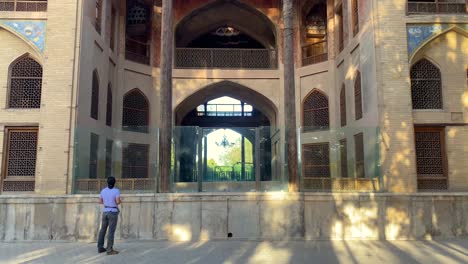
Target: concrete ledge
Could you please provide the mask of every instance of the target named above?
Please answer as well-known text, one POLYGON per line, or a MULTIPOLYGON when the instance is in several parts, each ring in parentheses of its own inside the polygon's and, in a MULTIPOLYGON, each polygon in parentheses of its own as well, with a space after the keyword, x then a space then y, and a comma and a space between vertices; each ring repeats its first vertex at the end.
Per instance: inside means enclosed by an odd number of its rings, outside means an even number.
MULTIPOLYGON (((468 237, 468 193, 428 193, 406 194, 376 193, 291 193, 276 192, 272 193, 182 193, 160 194, 124 195, 122 204, 116 239, 191 241, 221 239, 227 239, 230 232, 233 239, 249 240, 371 240, 442 239, 468 237)), ((6 241, 23 240, 47 240, 96 241, 100 221, 100 207, 97 203, 98 195, 45 196, 28 194, 30 195, 0 195, 0 240, 6 241)))

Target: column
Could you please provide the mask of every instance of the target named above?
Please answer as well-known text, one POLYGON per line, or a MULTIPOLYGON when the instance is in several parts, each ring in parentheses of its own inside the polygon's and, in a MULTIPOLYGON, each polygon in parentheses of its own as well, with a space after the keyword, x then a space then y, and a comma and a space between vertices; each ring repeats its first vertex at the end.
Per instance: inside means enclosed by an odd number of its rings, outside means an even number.
POLYGON ((160 122, 159 167, 160 171, 159 184, 159 192, 170 192, 171 153, 172 122, 173 117, 172 112, 172 62, 173 46, 172 42, 173 36, 172 14, 173 16, 172 4, 172 0, 162 0, 162 14, 161 55, 161 62, 160 66, 161 76, 160 75, 161 83, 161 115, 160 122))
POLYGON ((284 89, 285 119, 285 128, 287 147, 287 156, 289 180, 289 192, 297 192, 299 189, 297 171, 298 162, 297 159, 297 145, 296 122, 295 90, 294 60, 293 19, 293 0, 283 0, 283 17, 284 29, 283 33, 284 39, 283 53, 284 73, 284 89))

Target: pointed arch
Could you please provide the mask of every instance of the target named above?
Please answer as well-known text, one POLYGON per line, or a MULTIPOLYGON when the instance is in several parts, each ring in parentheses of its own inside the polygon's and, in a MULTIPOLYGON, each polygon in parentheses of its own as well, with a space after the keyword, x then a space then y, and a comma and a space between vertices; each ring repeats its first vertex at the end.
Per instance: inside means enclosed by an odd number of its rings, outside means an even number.
POLYGON ((269 98, 250 88, 241 84, 226 80, 211 84, 195 92, 180 102, 175 109, 175 120, 177 125, 181 124, 185 116, 192 110, 203 103, 222 96, 228 96, 251 105, 262 112, 270 121, 270 125, 275 127, 277 124, 277 108, 273 102, 269 98))
POLYGON ((0 30, 4 30, 16 37, 20 39, 35 51, 34 55, 42 59, 43 59, 44 45, 44 43, 36 43, 32 40, 27 38, 26 36, 21 34, 21 33, 16 31, 12 28, 8 26, 1 23, 0 24, 0 30))
POLYGON ((9 79, 9 85, 8 108, 40 108, 41 101, 43 70, 42 65, 33 58, 27 53, 21 56, 12 62, 9 68, 10 70, 9 79))
POLYGON ((99 112, 99 75, 97 70, 96 68, 93 72, 92 77, 91 97, 91 106, 90 115, 92 119, 98 120, 99 112))
POLYGON ((112 116, 113 104, 112 89, 112 85, 110 82, 108 85, 107 91, 107 95, 106 112, 106 125, 111 127, 112 125, 112 116))
POLYGON ((304 99, 302 104, 302 108, 303 123, 304 131, 308 131, 318 129, 329 128, 329 104, 327 95, 321 91, 317 89, 313 89, 304 99))
POLYGON ((124 130, 136 132, 146 133, 148 132, 149 118, 149 101, 142 91, 138 88, 134 88, 125 94, 123 98, 123 104, 122 127, 124 130))
POLYGON ((410 54, 409 61, 411 62, 418 61, 419 53, 428 45, 433 41, 446 34, 452 31, 462 35, 463 36, 468 38, 468 31, 458 26, 452 26, 448 28, 437 34, 435 34, 418 44, 418 46, 414 48, 410 54))
POLYGON ((426 58, 422 58, 422 59, 413 64, 410 71, 411 85, 412 103, 413 109, 443 109, 442 94, 442 86, 441 73, 439 68, 433 63, 426 58))
POLYGON ((355 77, 354 88, 354 93, 355 113, 355 120, 358 120, 362 118, 363 116, 363 107, 362 96, 361 77, 361 72, 358 70, 356 73, 355 77))
POLYGON ((341 87, 340 94, 340 123, 342 127, 345 126, 346 126, 347 122, 346 101, 346 93, 345 84, 343 83, 341 87))

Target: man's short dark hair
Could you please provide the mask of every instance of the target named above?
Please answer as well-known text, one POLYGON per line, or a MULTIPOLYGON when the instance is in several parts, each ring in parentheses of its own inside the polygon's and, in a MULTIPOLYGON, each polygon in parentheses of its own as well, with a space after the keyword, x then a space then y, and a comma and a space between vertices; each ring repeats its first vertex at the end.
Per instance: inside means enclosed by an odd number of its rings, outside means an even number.
POLYGON ((114 177, 108 177, 107 181, 108 185, 108 188, 111 189, 115 186, 116 180, 114 177))

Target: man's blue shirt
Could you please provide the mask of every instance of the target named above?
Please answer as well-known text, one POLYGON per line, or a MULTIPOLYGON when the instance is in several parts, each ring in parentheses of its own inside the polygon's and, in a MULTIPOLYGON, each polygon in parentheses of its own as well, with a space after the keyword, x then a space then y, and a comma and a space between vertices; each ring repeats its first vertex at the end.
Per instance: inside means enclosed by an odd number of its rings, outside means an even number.
POLYGON ((103 212, 120 212, 117 208, 116 198, 120 198, 120 193, 119 189, 114 187, 115 188, 110 189, 107 187, 101 191, 100 196, 102 198, 104 206, 103 212))

